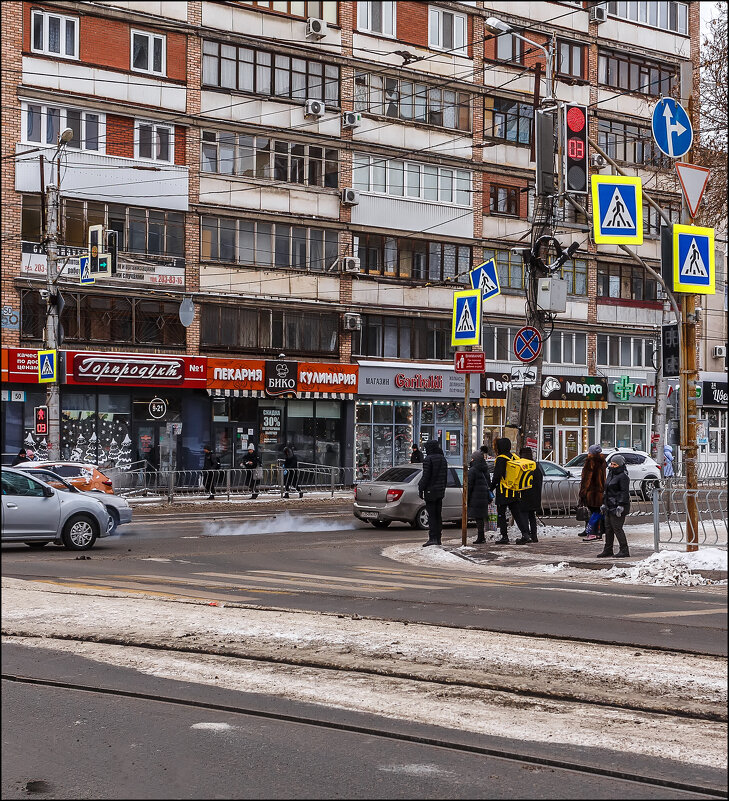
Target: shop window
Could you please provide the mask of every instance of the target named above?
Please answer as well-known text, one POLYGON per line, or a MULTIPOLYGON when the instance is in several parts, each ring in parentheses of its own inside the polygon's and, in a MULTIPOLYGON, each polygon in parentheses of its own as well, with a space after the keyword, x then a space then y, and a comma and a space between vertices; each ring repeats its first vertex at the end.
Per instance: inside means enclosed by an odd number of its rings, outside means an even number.
POLYGON ((647 442, 648 411, 646 407, 634 406, 619 406, 611 405, 606 409, 602 410, 601 421, 601 444, 604 449, 615 447, 628 448, 645 451, 647 442))
POLYGON ((355 443, 355 460, 358 480, 376 477, 386 469, 395 465, 409 463, 412 445, 412 425, 413 403, 409 401, 357 401, 356 410, 355 443))

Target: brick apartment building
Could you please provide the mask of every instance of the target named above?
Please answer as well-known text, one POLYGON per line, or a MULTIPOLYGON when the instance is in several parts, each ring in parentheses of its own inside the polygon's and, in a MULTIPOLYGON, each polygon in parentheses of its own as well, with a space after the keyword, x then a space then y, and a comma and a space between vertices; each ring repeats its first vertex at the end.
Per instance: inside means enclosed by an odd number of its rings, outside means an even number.
MULTIPOLYGON (((3 2, 2 6, 3 350, 3 452, 13 452, 24 442, 42 453, 48 444, 33 435, 33 408, 45 400, 37 379, 37 349, 42 348, 46 315, 42 187, 60 178, 59 287, 62 294, 62 456, 122 467, 142 458, 166 469, 199 467, 205 442, 212 442, 226 465, 238 465, 240 452, 253 440, 269 463, 291 442, 303 461, 355 468, 360 477, 409 459, 411 443, 439 437, 450 459, 461 459, 463 379, 453 373, 450 339, 452 291, 468 283, 468 269, 493 256, 503 291, 484 306, 487 372, 472 390, 474 438, 489 440, 502 430, 513 335, 524 322, 524 268, 512 248, 528 244, 535 205, 533 135, 535 71, 546 69, 541 50, 508 33, 495 36, 484 27, 487 17, 497 17, 534 42, 555 45, 555 98, 589 106, 589 135, 678 220, 681 195, 650 135, 650 109, 661 94, 686 100, 698 85, 699 11, 697 2, 604 3, 604 21, 584 2, 129 2, 3 2), (117 274, 80 285, 80 262, 93 224, 118 233, 117 274), (60 130, 74 130, 55 171, 52 161, 60 130), (194 322, 183 328, 177 310, 186 297, 194 302, 194 322)), ((567 310, 546 345, 544 373, 557 381, 559 401, 543 392, 540 454, 561 464, 593 442, 650 448, 655 374, 653 355, 664 308, 656 282, 615 246, 594 245, 585 219, 561 201, 554 206, 555 235, 566 244, 577 240, 581 248, 561 271, 570 284, 567 310), (586 400, 580 384, 600 384, 600 399, 586 400)), ((726 410, 705 397, 706 458, 726 458, 726 410)), ((659 267, 659 218, 647 207, 642 258, 659 267)), ((700 355, 705 381, 726 382, 724 363, 704 346, 700 355)))

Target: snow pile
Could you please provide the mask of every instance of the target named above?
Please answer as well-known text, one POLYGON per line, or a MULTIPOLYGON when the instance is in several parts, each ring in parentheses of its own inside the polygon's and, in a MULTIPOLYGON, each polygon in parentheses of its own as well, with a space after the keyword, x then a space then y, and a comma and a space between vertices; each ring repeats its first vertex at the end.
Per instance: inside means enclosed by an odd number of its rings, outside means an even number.
POLYGON ((542 572, 549 573, 555 573, 566 569, 570 566, 568 562, 563 561, 556 564, 550 564, 542 566, 541 567, 542 572))
POLYGON ((695 586, 716 583, 692 571, 697 570, 708 570, 727 571, 727 552, 716 548, 694 552, 664 551, 654 554, 632 566, 615 566, 603 573, 608 578, 619 583, 628 583, 649 584, 663 586, 695 586))

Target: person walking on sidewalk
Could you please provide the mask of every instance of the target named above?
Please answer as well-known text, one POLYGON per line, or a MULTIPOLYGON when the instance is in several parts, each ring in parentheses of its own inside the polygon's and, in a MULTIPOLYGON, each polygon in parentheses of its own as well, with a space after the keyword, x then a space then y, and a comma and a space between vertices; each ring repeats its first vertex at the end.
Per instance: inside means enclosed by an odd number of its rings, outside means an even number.
POLYGON ((212 450, 211 445, 207 444, 204 446, 203 479, 204 486, 208 493, 208 499, 214 499, 215 495, 215 489, 217 477, 217 472, 220 468, 220 459, 212 450))
MULTIPOLYGON (((588 508, 591 517, 600 511, 604 495, 607 463, 600 444, 593 444, 588 449, 588 454, 582 470, 578 502, 578 506, 584 506, 588 508)), ((589 516, 585 526, 585 530, 578 535, 585 537, 585 541, 591 541, 602 540, 605 529, 604 517, 601 518, 596 530, 588 531, 589 516)))
POLYGON ((433 439, 426 442, 425 447, 426 455, 424 459, 422 475, 418 485, 418 491, 419 497, 425 500, 425 504, 428 515, 429 535, 428 541, 421 546, 441 545, 442 527, 442 504, 445 493, 447 478, 447 461, 438 441, 433 439))
POLYGON ((419 448, 417 444, 413 443, 411 456, 410 463, 423 463, 424 459, 424 456, 422 452, 419 448))
POLYGON ((292 488, 299 492, 299 498, 303 498, 303 491, 299 488, 299 482, 298 458, 291 446, 287 446, 284 450, 284 498, 289 498, 289 490, 292 488))
POLYGON ((468 473, 468 519, 475 519, 477 530, 477 537, 473 542, 478 545, 486 542, 484 534, 485 520, 488 514, 488 508, 491 495, 489 470, 482 451, 473 451, 468 473))
MULTIPOLYGON (((537 529, 537 513, 541 513, 542 505, 543 470, 539 462, 536 462, 536 468, 533 472, 532 485, 521 493, 521 499, 523 510, 528 522, 529 532, 531 542, 538 542, 537 529)), ((522 447, 519 452, 520 458, 526 459, 534 461, 534 457, 532 449, 528 447, 522 447)))
POLYGON ((242 461, 242 466, 245 471, 245 481, 246 487, 252 491, 251 499, 256 499, 258 495, 258 479, 257 474, 262 461, 256 452, 254 443, 249 441, 246 453, 242 461))
POLYGON ((605 519, 605 541, 603 551, 596 556, 600 558, 622 558, 630 556, 626 535, 623 528, 626 516, 630 508, 630 483, 624 456, 617 454, 611 458, 605 486, 603 504, 600 509, 605 519), (613 543, 616 538, 620 547, 617 554, 613 555, 613 543))
POLYGON ((506 511, 510 510, 521 533, 521 538, 515 542, 519 544, 524 544, 531 541, 528 526, 528 519, 524 513, 519 493, 508 489, 505 484, 507 462, 513 458, 511 451, 511 441, 507 438, 498 438, 495 443, 497 455, 489 488, 496 491, 497 523, 501 536, 494 544, 508 544, 506 511))

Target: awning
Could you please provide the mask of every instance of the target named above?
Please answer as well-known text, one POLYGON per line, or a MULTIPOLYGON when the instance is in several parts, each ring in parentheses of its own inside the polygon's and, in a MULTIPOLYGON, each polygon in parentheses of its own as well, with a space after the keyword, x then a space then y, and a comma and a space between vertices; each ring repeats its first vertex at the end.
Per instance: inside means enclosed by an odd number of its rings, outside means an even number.
POLYGON ((580 401, 576 400, 540 400, 540 408, 581 409, 607 409, 609 404, 605 401, 587 400, 580 401))
MULTIPOLYGON (((268 398, 264 391, 258 390, 224 389, 207 389, 208 394, 213 397, 245 397, 268 398)), ((354 397, 354 393, 345 393, 307 392, 301 392, 294 398, 287 398, 292 400, 297 399, 312 399, 316 398, 323 399, 329 399, 352 400, 354 397)))
POLYGON ((479 401, 479 405, 483 407, 506 407, 506 398, 481 398, 479 401))

